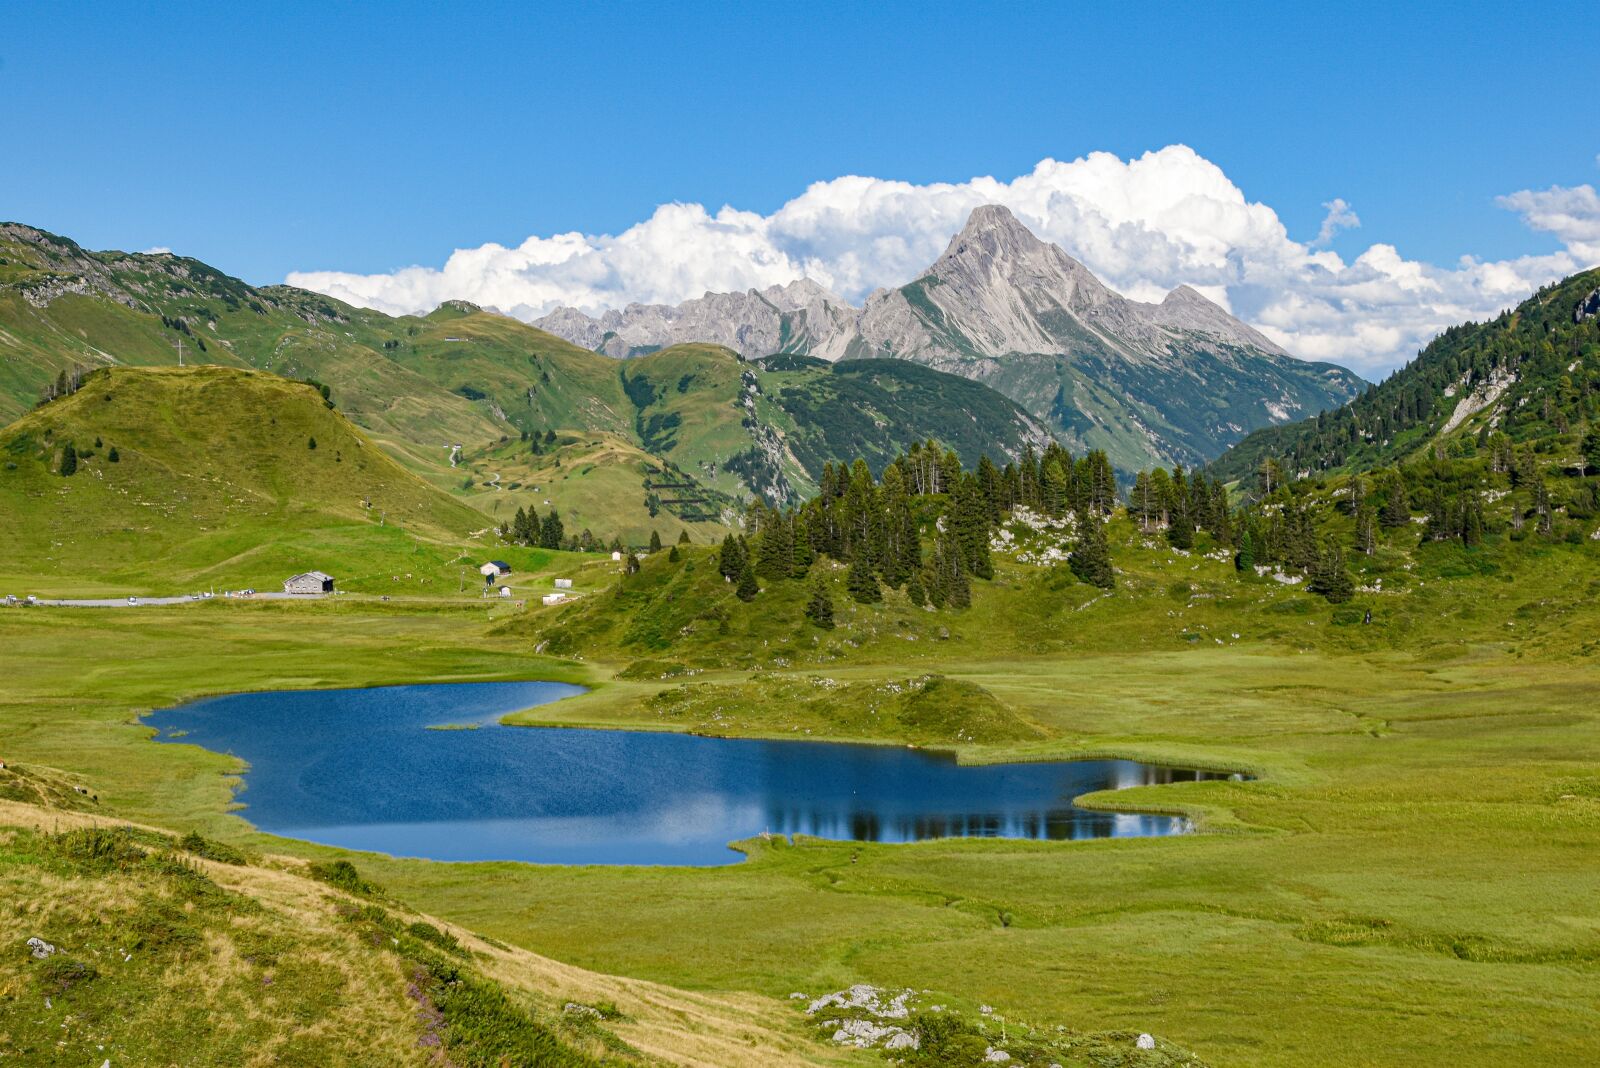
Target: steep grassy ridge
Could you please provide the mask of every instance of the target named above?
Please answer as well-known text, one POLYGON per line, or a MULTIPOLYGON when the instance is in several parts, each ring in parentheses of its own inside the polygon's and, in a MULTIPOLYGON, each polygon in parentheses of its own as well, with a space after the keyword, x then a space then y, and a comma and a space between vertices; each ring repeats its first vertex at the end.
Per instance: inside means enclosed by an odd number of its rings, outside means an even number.
POLYGON ((1435 446, 1456 457, 1488 450, 1490 436, 1499 431, 1520 447, 1525 445, 1570 464, 1578 461, 1577 438, 1600 414, 1600 316, 1594 312, 1595 293, 1600 293, 1600 270, 1590 270, 1544 288, 1524 303, 1490 321, 1453 326, 1424 348, 1414 361, 1346 405, 1310 419, 1253 433, 1211 465, 1220 478, 1239 479, 1252 475, 1267 458, 1277 461, 1292 471, 1369 470, 1405 460, 1435 446))

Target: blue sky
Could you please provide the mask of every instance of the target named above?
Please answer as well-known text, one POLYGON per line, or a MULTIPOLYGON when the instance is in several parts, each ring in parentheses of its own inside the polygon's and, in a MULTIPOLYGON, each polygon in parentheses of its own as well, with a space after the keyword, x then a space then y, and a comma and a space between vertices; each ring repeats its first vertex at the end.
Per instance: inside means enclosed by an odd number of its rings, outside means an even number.
POLYGON ((1336 234, 1329 247, 1349 259, 1376 241, 1394 245, 1406 259, 1447 267, 1465 254, 1492 261, 1562 249, 1558 235, 1533 231, 1495 199, 1515 191, 1578 186, 1600 179, 1600 114, 1592 105, 1600 48, 1569 9, 1566 28, 1545 9, 1504 5, 1116 5, 1039 4, 719 5, 446 6, 421 4, 176 6, 10 2, 0 14, 0 215, 67 234, 92 247, 171 247, 261 284, 307 269, 369 274, 442 261, 454 249, 560 233, 617 234, 674 200, 771 214, 813 182, 855 174, 920 183, 1025 175, 1042 159, 1072 160, 1098 150, 1125 159, 1181 143, 1221 170, 1249 200, 1269 205, 1295 240, 1310 241, 1335 197, 1347 202, 1362 224, 1336 234))

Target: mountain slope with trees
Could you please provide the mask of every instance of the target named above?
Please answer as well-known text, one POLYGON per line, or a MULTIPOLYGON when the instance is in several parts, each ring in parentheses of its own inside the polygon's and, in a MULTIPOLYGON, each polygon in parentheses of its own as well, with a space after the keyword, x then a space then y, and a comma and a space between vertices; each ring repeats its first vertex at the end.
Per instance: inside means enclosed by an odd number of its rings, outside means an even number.
POLYGON ((1570 466, 1585 462, 1600 466, 1600 458, 1580 460, 1580 452, 1600 413, 1600 271, 1590 270, 1544 288, 1517 307, 1485 323, 1468 323, 1445 330, 1409 364, 1347 404, 1307 420, 1254 432, 1209 466, 1214 475, 1228 481, 1253 480, 1268 461, 1292 475, 1331 471, 1371 471, 1435 450, 1452 457, 1488 456, 1499 470, 1509 467, 1511 454, 1531 449, 1547 462, 1570 466))

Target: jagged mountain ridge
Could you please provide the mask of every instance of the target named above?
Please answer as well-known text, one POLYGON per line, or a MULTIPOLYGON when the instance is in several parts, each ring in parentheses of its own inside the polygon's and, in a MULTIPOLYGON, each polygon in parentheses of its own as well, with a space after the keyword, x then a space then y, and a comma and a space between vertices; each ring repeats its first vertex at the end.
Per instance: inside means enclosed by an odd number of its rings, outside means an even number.
POLYGON ((743 294, 710 294, 676 307, 635 305, 594 318, 566 307, 538 321, 539 326, 584 346, 624 358, 701 333, 752 358, 782 351, 834 360, 890 357, 909 360, 988 384, 1015 400, 1075 449, 1104 448, 1123 469, 1210 460, 1251 431, 1331 408, 1357 395, 1362 380, 1342 368, 1293 359, 1266 337, 1187 285, 1176 288, 1158 305, 1131 300, 1116 293, 1058 246, 1039 240, 1002 205, 978 207, 938 261, 910 284, 873 293, 859 312, 810 280, 743 294))
POLYGON ((709 343, 723 345, 748 358, 784 353, 813 355, 832 360, 840 358, 852 336, 857 309, 808 278, 787 284, 739 293, 709 293, 678 305, 632 303, 619 310, 608 310, 596 319, 572 308, 562 308, 536 321, 532 325, 587 348, 617 358, 633 358, 679 343, 709 343))

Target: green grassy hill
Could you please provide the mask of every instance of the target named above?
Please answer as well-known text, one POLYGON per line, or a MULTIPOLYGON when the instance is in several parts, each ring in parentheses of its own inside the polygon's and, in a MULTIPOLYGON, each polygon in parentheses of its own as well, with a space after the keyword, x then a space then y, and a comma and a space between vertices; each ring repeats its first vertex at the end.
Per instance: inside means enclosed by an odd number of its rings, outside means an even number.
POLYGON ((489 525, 481 514, 432 488, 391 459, 326 403, 317 389, 261 372, 215 367, 109 368, 90 374, 77 392, 44 405, 0 432, 0 508, 9 518, 0 530, 0 569, 17 593, 44 593, 53 588, 176 593, 214 586, 272 589, 294 572, 317 569, 333 573, 346 588, 375 588, 394 574, 440 569, 489 525), (69 445, 77 458, 74 474, 61 474, 69 445))

